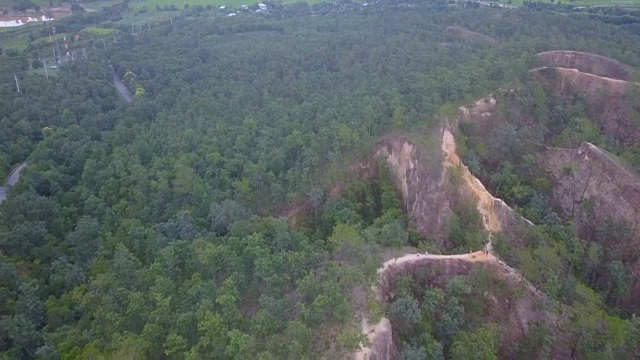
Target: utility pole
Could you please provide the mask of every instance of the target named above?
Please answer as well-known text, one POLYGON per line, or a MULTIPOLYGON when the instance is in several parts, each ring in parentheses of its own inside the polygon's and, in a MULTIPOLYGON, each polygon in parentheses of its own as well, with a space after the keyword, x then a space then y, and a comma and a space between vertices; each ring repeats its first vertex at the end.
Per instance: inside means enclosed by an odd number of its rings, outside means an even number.
POLYGON ((14 74, 14 78, 16 83, 17 91, 20 92, 20 90, 17 77, 15 73, 14 74))
POLYGON ((86 59, 86 54, 84 46, 83 49, 83 59, 86 59))
POLYGON ((61 53, 60 51, 58 42, 56 40, 56 47, 58 51, 58 62, 61 64, 62 63, 61 58, 61 53))
POLYGON ((148 30, 150 30, 150 23, 148 23, 148 30))
POLYGON ((43 62, 46 75, 47 79, 49 79, 47 67, 46 61, 47 60, 43 59, 43 62))

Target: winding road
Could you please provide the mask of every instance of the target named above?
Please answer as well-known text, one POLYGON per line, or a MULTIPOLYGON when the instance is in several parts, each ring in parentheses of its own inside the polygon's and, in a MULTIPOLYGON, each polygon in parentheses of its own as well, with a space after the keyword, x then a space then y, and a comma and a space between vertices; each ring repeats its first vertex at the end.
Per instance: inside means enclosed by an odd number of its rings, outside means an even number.
POLYGON ((0 202, 2 202, 7 196, 7 188, 8 188, 14 185, 18 182, 20 176, 20 172, 27 166, 27 162, 24 162, 10 172, 6 183, 4 186, 0 187, 0 202))
POLYGON ((127 103, 131 103, 133 101, 133 97, 132 95, 126 87, 118 75, 111 64, 108 65, 112 72, 114 86, 116 87, 122 97, 127 103))

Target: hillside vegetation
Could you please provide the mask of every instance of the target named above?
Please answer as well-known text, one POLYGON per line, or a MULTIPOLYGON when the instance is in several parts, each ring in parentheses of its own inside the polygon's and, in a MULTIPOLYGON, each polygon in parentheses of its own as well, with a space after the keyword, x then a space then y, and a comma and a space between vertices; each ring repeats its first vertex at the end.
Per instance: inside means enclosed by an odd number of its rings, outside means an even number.
MULTIPOLYGON (((639 324, 625 294, 626 263, 595 245, 587 245, 549 199, 550 180, 524 150, 521 123, 529 112, 542 120, 555 111, 572 126, 562 134, 571 139, 587 134, 608 139, 575 107, 538 86, 518 86, 533 84, 537 52, 567 48, 610 55, 632 67, 640 64, 639 37, 626 28, 576 16, 532 11, 457 7, 438 2, 403 4, 383 2, 375 6, 323 16, 247 16, 206 18, 189 9, 170 21, 136 32, 118 23, 112 8, 93 14, 78 14, 54 23, 59 32, 82 34, 71 46, 89 51, 47 75, 40 72, 39 52, 49 54, 55 46, 44 27, 30 34, 17 31, 25 45, 0 55, 0 168, 5 171, 27 159, 29 165, 0 208, 0 359, 349 359, 366 341, 360 325, 362 313, 385 314, 392 322, 399 359, 468 359, 480 347, 484 358, 548 358, 556 341, 568 339, 564 354, 584 358, 637 358, 639 324), (556 315, 569 316, 561 325, 542 322, 513 338, 505 337, 507 320, 495 316, 509 307, 504 301, 482 310, 495 299, 517 299, 524 294, 495 272, 466 268, 464 272, 444 279, 428 272, 394 280, 397 291, 383 303, 371 301, 370 285, 378 281, 376 270, 389 252, 403 253, 409 247, 444 253, 476 251, 490 236, 473 200, 462 192, 457 163, 446 173, 442 167, 442 125, 454 118, 457 106, 509 85, 519 90, 501 111, 510 116, 487 141, 463 125, 458 135, 459 156, 490 190, 536 224, 522 237, 495 233, 496 252, 525 275, 540 294, 550 297, 556 315), (420 150, 429 176, 444 174, 451 207, 436 233, 416 226, 392 167, 372 155, 382 136, 404 135, 420 150), (135 97, 130 105, 118 97, 109 64, 135 97), (358 177, 358 164, 377 163, 358 177), (546 329, 567 337, 548 338, 546 329), (299 206, 294 225, 283 214, 295 214, 299 206)), ((622 235, 625 227, 615 222, 601 230, 608 236, 622 235)), ((638 149, 623 147, 632 159, 638 149)))

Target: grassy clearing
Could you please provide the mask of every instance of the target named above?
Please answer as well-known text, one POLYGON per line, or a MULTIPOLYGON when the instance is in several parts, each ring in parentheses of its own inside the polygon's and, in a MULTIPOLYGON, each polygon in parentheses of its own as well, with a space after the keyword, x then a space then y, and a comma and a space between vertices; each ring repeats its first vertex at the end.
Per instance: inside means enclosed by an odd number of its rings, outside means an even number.
POLYGON ((5 50, 9 49, 13 49, 19 51, 25 50, 28 46, 29 42, 28 33, 21 31, 8 31, 4 32, 0 32, 0 47, 5 50))
POLYGON ((116 30, 112 29, 101 28, 95 27, 87 27, 82 30, 82 32, 89 36, 98 36, 96 37, 108 36, 112 35, 116 33, 116 30))
POLYGON ((82 3, 80 4, 83 8, 91 10, 95 10, 98 11, 106 7, 122 3, 122 0, 105 0, 101 1, 91 2, 86 3, 82 3))
POLYGON ((158 12, 155 8, 145 13, 136 15, 130 14, 119 22, 123 24, 139 26, 139 25, 146 26, 149 22, 152 27, 154 23, 160 22, 164 22, 168 21, 169 17, 173 16, 173 17, 177 16, 180 12, 158 12))

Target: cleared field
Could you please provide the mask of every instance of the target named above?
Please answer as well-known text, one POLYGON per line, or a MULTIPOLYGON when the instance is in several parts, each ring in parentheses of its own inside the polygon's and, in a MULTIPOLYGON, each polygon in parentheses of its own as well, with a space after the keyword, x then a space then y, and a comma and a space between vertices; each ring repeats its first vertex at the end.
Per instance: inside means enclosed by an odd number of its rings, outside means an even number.
MULTIPOLYGON (((130 2, 130 7, 137 9, 147 6, 150 11, 155 11, 157 5, 161 7, 174 5, 179 9, 183 9, 186 3, 190 6, 197 5, 201 5, 205 6, 209 5, 214 6, 229 6, 238 7, 242 5, 251 5, 261 2, 254 0, 146 0, 142 1, 134 1, 130 2)), ((305 1, 297 0, 285 0, 279 2, 284 3, 306 2, 312 4, 321 2, 324 0, 309 0, 305 1)), ((332 2, 329 0, 325 0, 323 1, 332 2)))
POLYGON ((148 0, 142 1, 131 2, 130 6, 137 9, 147 6, 151 10, 156 11, 156 5, 161 7, 175 5, 179 9, 183 9, 186 4, 190 6, 197 5, 201 5, 205 6, 209 5, 214 6, 231 6, 238 7, 242 5, 251 5, 257 2, 254 1, 246 0, 213 0, 215 1, 207 0, 148 0))
MULTIPOLYGON (((198 5, 205 6, 209 5, 216 9, 221 6, 240 8, 242 4, 250 6, 261 2, 254 0, 140 0, 130 2, 129 7, 134 10, 128 14, 121 22, 126 24, 137 25, 143 25, 148 23, 152 24, 157 21, 164 21, 177 14, 184 9, 186 4, 190 6, 196 6, 198 5), (174 4, 178 11, 157 11, 156 6, 163 8, 166 6, 169 7, 174 4), (145 7, 149 10, 140 14, 140 10, 145 7)), ((330 2, 330 0, 306 0, 307 4, 313 4, 325 1, 330 2)), ((87 7, 98 8, 102 2, 87 4, 87 7)), ((285 0, 280 3, 287 4, 304 1, 298 0, 285 0)))

